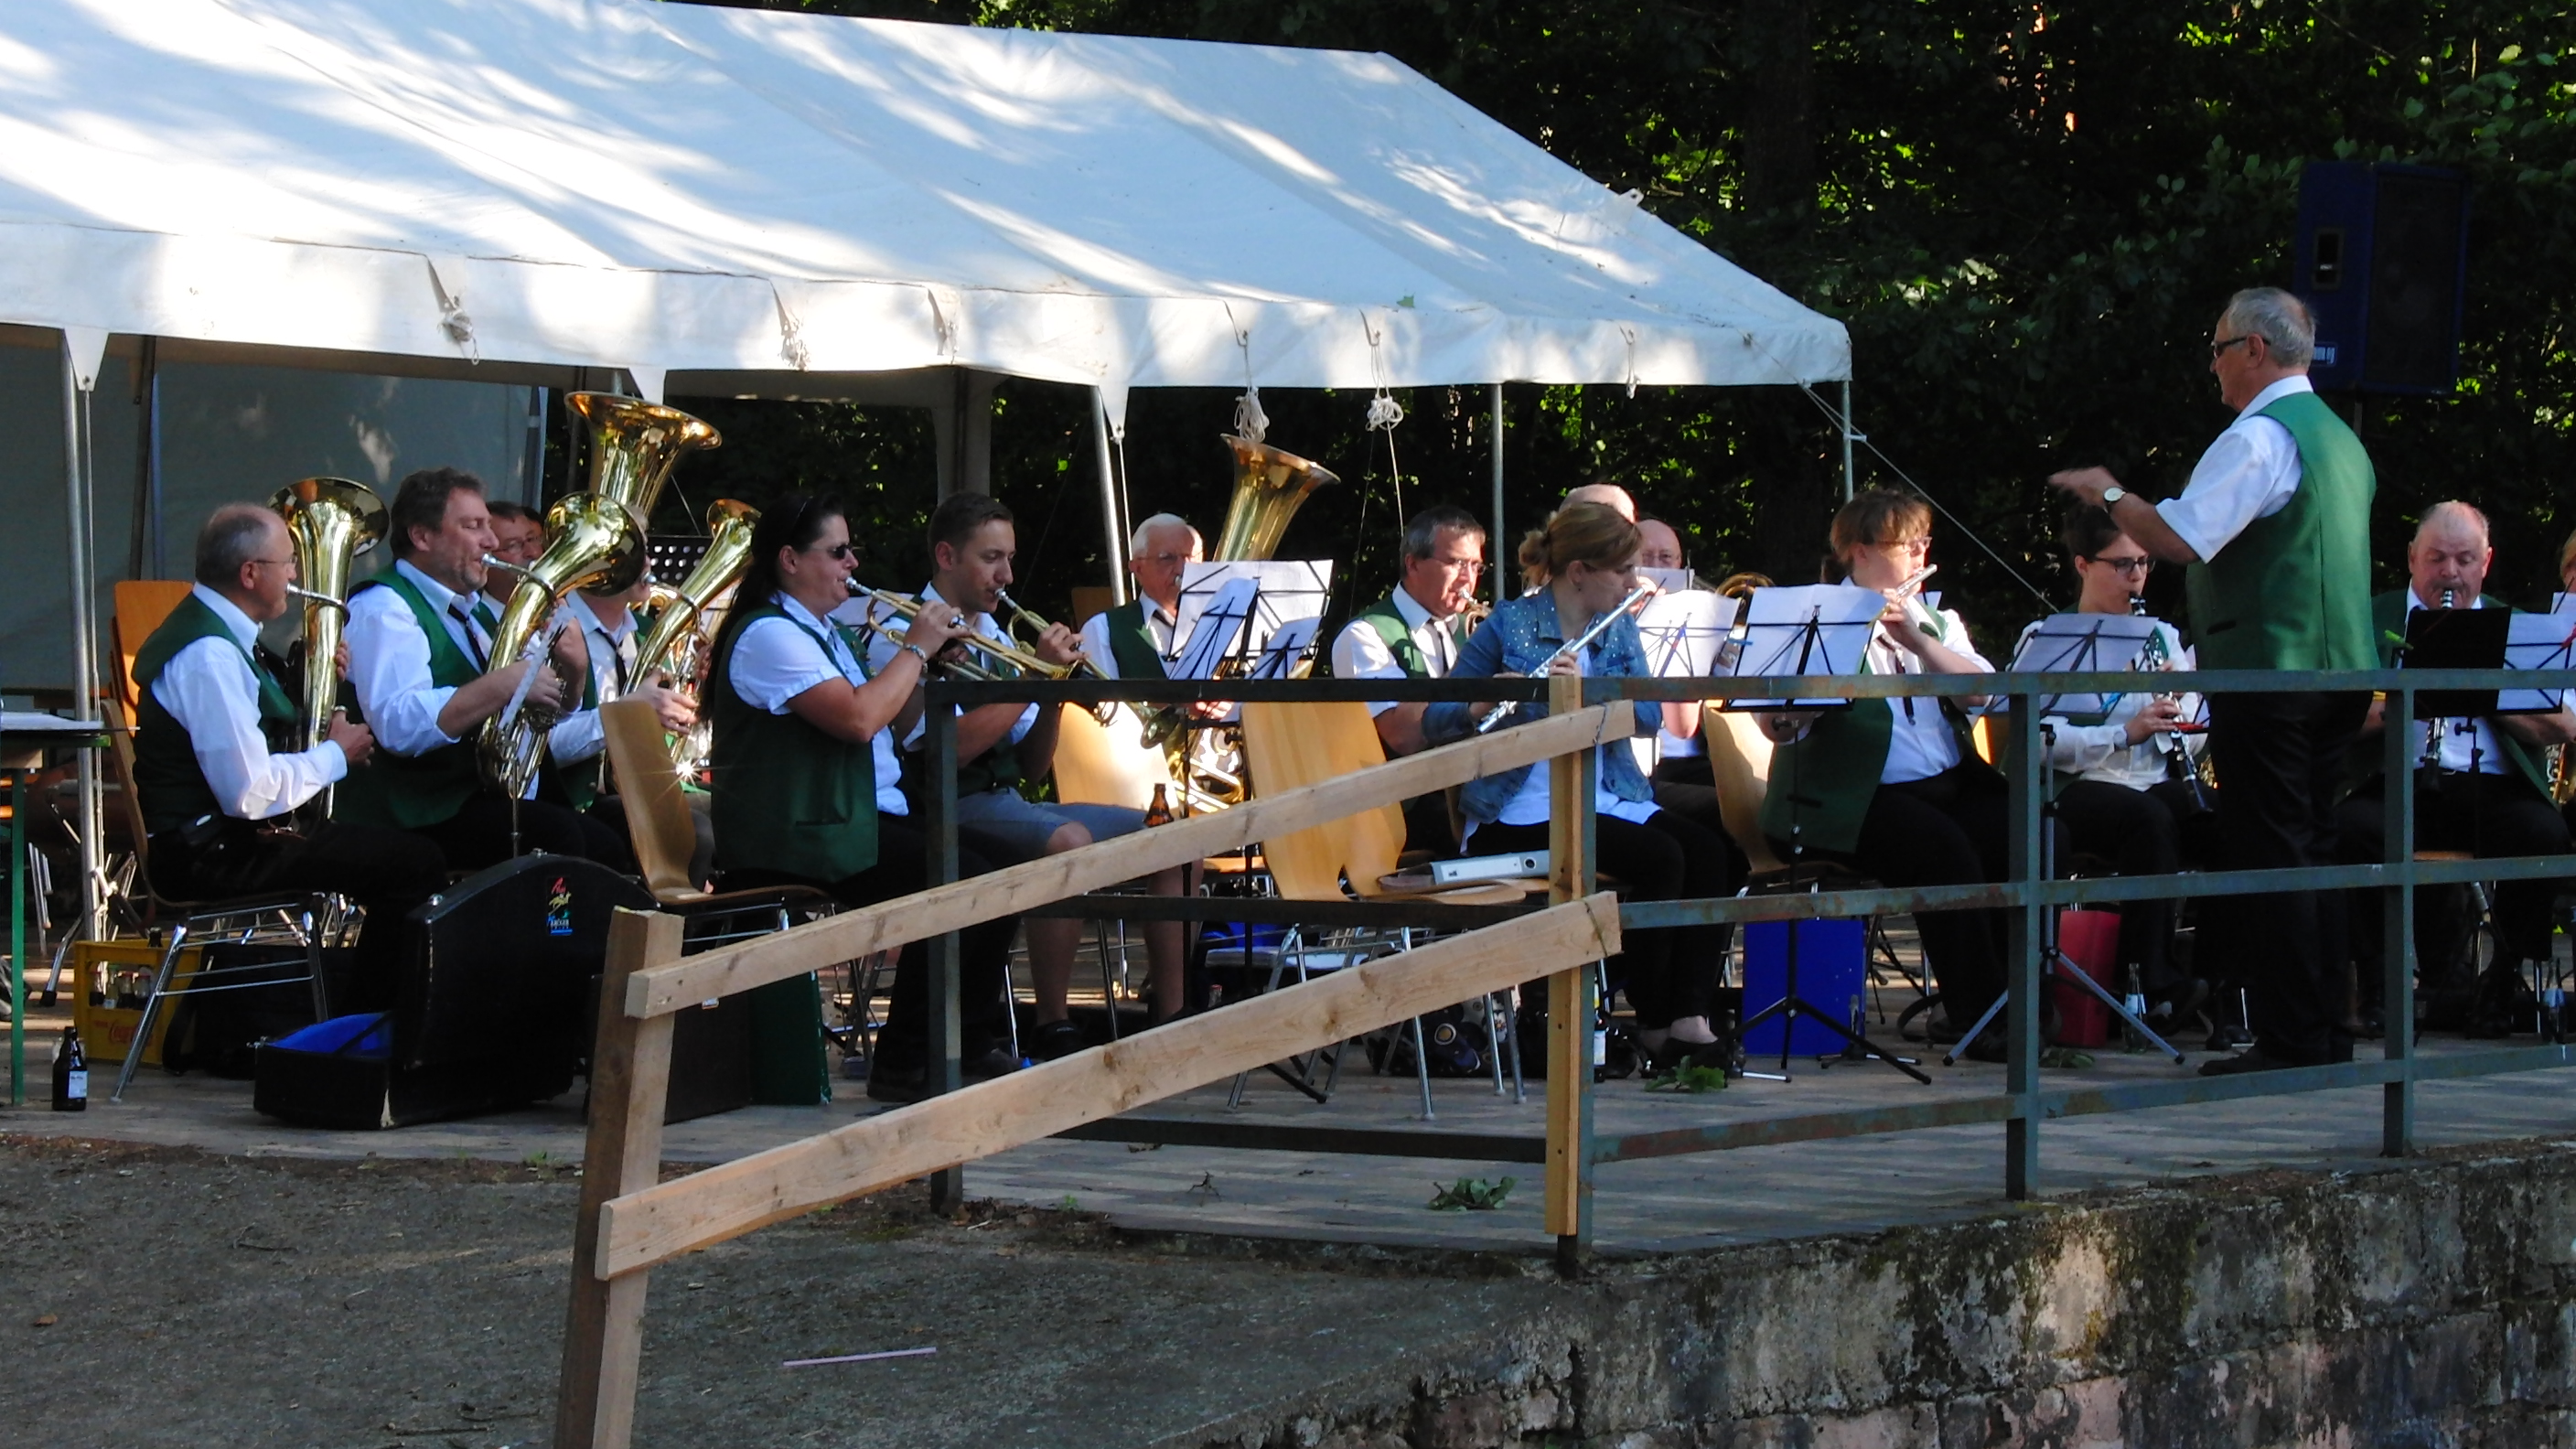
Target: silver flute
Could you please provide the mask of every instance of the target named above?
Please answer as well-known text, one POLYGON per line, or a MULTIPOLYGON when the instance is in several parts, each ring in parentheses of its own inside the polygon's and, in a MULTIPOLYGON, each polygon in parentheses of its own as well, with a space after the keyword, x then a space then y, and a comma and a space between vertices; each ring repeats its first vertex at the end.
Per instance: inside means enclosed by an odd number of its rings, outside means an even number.
MULTIPOLYGON (((1610 610, 1598 616, 1580 637, 1561 645, 1529 672, 1528 678, 1544 677, 1557 662, 1587 647, 1614 622, 1625 615, 1641 600, 1655 592, 1655 586, 1650 582, 1639 586, 1610 610)), ((1508 700, 1499 703, 1474 726, 1477 733, 1488 732, 1519 707, 1520 701, 1508 700)))

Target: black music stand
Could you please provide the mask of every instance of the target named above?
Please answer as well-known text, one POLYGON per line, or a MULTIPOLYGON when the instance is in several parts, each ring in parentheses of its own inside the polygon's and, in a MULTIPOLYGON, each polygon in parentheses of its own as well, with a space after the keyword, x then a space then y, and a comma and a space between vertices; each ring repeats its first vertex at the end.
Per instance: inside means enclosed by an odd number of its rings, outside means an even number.
MULTIPOLYGON (((1840 601, 1825 597, 1799 599, 1791 617, 1784 619, 1761 607, 1763 590, 1757 590, 1741 629, 1746 638, 1733 671, 1739 678, 1767 675, 1857 674, 1883 601, 1874 591, 1853 590, 1877 602, 1873 609, 1866 600, 1840 601), (1842 617, 1865 609, 1866 618, 1842 617)), ((1846 1041, 1844 1059, 1875 1059, 1927 1086, 1931 1079, 1903 1058, 1881 1051, 1866 1037, 1866 1017, 1851 1025, 1800 996, 1798 919, 1784 922, 1782 997, 1738 1024, 1735 1037, 1740 1043, 1754 1028, 1777 1018, 1783 1023, 1778 1078, 1786 1082, 1796 1020, 1803 1013, 1846 1041)), ((1798 806, 1797 760, 1793 752, 1791 766, 1791 881, 1796 881, 1803 852, 1798 806)), ((1803 709, 1850 708, 1855 700, 1735 701, 1728 708, 1803 709)), ((1809 879, 1805 893, 1815 895, 1818 882, 1809 879)))
MULTIPOLYGON (((2406 621, 2405 640, 2399 652, 2399 667, 2409 669, 2500 669, 2506 667, 2506 648, 2513 614, 2508 609, 2425 608, 2412 611, 2406 621)), ((2415 714, 2418 719, 2475 717, 2498 713, 2499 691, 2489 690, 2426 691, 2418 695, 2415 714)))

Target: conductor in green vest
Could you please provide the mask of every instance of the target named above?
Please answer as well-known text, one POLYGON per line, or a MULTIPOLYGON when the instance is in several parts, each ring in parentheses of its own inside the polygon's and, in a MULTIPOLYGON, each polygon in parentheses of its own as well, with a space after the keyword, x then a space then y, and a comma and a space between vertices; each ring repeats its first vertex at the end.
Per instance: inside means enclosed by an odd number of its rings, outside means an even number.
MULTIPOLYGON (((1401 579, 1388 595, 1360 610, 1335 638, 1330 655, 1335 679, 1445 679, 1468 639, 1470 609, 1485 568, 1486 530, 1472 514, 1452 504, 1439 504, 1420 511, 1407 523, 1402 538, 1401 579)), ((1426 746, 1423 724, 1427 703, 1376 701, 1368 705, 1379 740, 1389 759, 1416 753, 1426 746)), ((1445 793, 1433 793, 1405 803, 1406 848, 1452 854, 1458 848, 1445 793)))
MULTIPOLYGON (((2418 847, 2469 852, 2480 858, 2562 854, 2570 850, 2570 830, 2552 800, 2544 752, 2576 735, 2576 717, 2563 705, 2556 711, 2415 720, 2412 756, 2418 847)), ((2493 891, 2494 959, 2474 982, 2454 968, 2475 963, 2441 959, 2436 942, 2461 939, 2460 925, 2439 909, 2419 911, 2419 967, 2428 1027, 2465 1027, 2472 1036, 2501 1037, 2531 1018, 2522 1011, 2522 963, 2550 958, 2552 900, 2565 881, 2525 879, 2497 882, 2493 891)), ((2407 552, 2408 586, 2372 598, 2372 620, 2385 667, 2394 667, 2397 648, 2417 610, 2509 608, 2482 592, 2493 558, 2488 519, 2467 502, 2446 500, 2425 510, 2407 552)), ((2375 743, 2354 751, 2366 767, 2338 812, 2341 863, 2370 865, 2383 859, 2385 783, 2375 743)), ((2379 892, 2352 892, 2349 920, 2354 956, 2365 971, 2382 957, 2379 892)), ((2375 705, 2363 728, 2366 741, 2379 740, 2382 728, 2375 705)))
MULTIPOLYGON (((2124 533, 2158 559, 2185 564, 2189 612, 2200 667, 2216 670, 2368 670, 2379 666, 2371 627, 2369 525, 2375 471, 2359 439, 2315 393, 2307 378, 2315 326, 2307 305, 2285 291, 2260 287, 2236 293, 2222 312, 2208 347, 2223 401, 2239 416, 2205 451, 2181 497, 2150 505, 2099 466, 2057 473, 2049 483, 2107 510, 2124 533)), ((2331 865, 2336 849, 2335 807, 2346 754, 2369 704, 2367 691, 2288 689, 2210 695, 2210 748, 2220 780, 2219 823, 2232 869, 2290 868, 2331 865)), ((2254 1042, 2242 1054, 2204 1063, 2203 1074, 2218 1075, 2350 1060, 2351 1040, 2333 984, 2342 980, 2344 943, 2340 906, 2330 894, 2301 891, 2246 898, 2226 913, 2218 957, 2246 980, 2254 1042)))
POLYGON ((371 1009, 391 1004, 391 976, 406 914, 443 884, 446 866, 437 848, 402 830, 328 820, 298 824, 292 814, 335 785, 365 774, 376 744, 369 728, 335 711, 318 746, 305 737, 302 714, 255 649, 259 627, 284 615, 298 568, 284 520, 264 506, 239 502, 216 509, 198 534, 194 587, 139 649, 132 672, 139 695, 133 777, 146 828, 154 889, 167 898, 211 900, 291 888, 344 894, 367 912, 355 955, 354 998, 334 1008, 371 1009))
POLYGON ((351 779, 338 795, 339 819, 412 830, 437 845, 452 870, 477 870, 511 857, 514 836, 526 850, 580 856, 618 867, 630 858, 621 840, 605 825, 561 806, 531 799, 513 803, 483 781, 472 738, 481 724, 504 711, 527 670, 541 671, 529 694, 576 698, 587 671, 585 646, 568 631, 553 658, 536 661, 489 658, 497 618, 479 596, 489 574, 483 559, 495 542, 482 482, 470 473, 439 467, 405 477, 389 510, 388 540, 396 560, 390 569, 352 592, 345 636, 356 699, 380 747, 374 767, 351 779))

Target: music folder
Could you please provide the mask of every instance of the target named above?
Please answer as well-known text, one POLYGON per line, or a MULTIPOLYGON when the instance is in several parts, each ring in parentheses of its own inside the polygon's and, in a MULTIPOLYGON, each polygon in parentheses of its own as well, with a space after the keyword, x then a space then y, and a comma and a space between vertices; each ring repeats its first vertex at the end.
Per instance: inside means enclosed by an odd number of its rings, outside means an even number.
MULTIPOLYGON (((2503 669, 2512 615, 2507 609, 2422 609, 2409 613, 2399 665, 2406 669, 2503 669)), ((2425 691, 2416 697, 2415 714, 2418 719, 2472 717, 2498 713, 2499 696, 2496 690, 2425 691)))

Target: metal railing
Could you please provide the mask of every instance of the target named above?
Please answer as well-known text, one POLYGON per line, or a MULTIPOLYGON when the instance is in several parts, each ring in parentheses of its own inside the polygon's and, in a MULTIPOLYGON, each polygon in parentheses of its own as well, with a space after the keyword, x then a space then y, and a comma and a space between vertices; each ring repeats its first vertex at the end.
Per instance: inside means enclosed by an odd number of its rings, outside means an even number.
MULTIPOLYGON (((2382 1153, 2401 1157, 2412 1150, 2419 1082, 2576 1065, 2564 1043, 2419 1056, 2414 1048, 2415 885, 2576 876, 2576 855, 2417 861, 2413 789, 2386 790, 2382 863, 2051 880, 2041 848, 2043 749, 2034 748, 2034 702, 2071 694, 2136 692, 2146 682, 2137 672, 1740 678, 1583 680, 1584 703, 1989 697, 2008 734, 1998 765, 2007 776, 2010 841, 2008 879, 1992 883, 1622 903, 1623 929, 1983 908, 2008 909, 2005 1089, 1995 1094, 1604 1136, 1592 1131, 1590 1072, 1549 1077, 1548 1094, 1570 1093, 1579 1126, 1577 1224, 1557 1245, 1568 1266, 1589 1250, 1591 1174, 1601 1165, 1673 1155, 1991 1122, 2006 1126, 2006 1195, 2027 1199, 2040 1184, 2039 1124, 2053 1118, 2375 1085, 2383 1089, 2382 1153), (2221 1076, 2060 1088, 2043 1087, 2040 1067, 2043 913, 2057 908, 2156 899, 2352 889, 2384 889, 2383 1059, 2221 1076)), ((954 707, 1004 702, 1371 701, 1546 700, 1549 684, 1536 678, 1435 681, 1298 681, 934 682, 928 687, 927 778, 940 784, 925 810, 934 883, 956 879, 954 707)), ((1527 1163, 1546 1161, 1546 1139, 1526 1134, 1224 1122, 1130 1114, 1063 1134, 1101 1140, 1527 1163)), ((2377 692, 2385 695, 2382 766, 2388 781, 2412 783, 2417 695, 2425 692, 2576 687, 2576 671, 2371 670, 2367 671, 2205 671, 2169 677, 2198 693, 2377 692)), ((1488 925, 1495 909, 1122 898, 1069 902, 1048 913, 1222 921, 1380 919, 1399 908, 1420 924, 1488 925)), ((933 944, 933 1040, 956 1044, 956 937, 933 944)), ((1581 891, 1592 890, 1593 761, 1588 751, 1556 767, 1580 772, 1581 891)))

